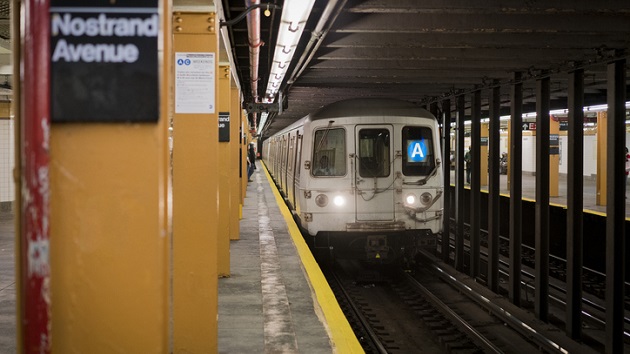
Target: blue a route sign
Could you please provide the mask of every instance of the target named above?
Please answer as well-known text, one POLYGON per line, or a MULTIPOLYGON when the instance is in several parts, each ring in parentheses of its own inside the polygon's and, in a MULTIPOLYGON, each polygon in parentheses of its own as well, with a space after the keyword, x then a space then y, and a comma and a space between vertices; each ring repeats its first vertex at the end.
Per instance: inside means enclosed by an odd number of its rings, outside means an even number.
POLYGON ((51 122, 157 122, 159 115, 159 83, 158 42, 160 27, 160 19, 157 0, 133 0, 119 1, 97 0, 50 0, 50 52, 51 122))
POLYGON ((427 149, 426 144, 424 139, 419 140, 408 140, 407 154, 408 160, 410 162, 425 162, 427 158, 427 149))

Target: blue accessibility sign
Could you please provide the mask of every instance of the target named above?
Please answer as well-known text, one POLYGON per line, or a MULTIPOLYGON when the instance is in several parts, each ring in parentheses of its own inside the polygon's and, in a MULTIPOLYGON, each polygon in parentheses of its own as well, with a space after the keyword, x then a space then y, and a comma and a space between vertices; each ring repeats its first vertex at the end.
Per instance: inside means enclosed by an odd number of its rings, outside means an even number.
POLYGON ((412 140, 408 141, 407 154, 409 162, 425 162, 427 158, 427 147, 424 139, 419 140, 412 140))

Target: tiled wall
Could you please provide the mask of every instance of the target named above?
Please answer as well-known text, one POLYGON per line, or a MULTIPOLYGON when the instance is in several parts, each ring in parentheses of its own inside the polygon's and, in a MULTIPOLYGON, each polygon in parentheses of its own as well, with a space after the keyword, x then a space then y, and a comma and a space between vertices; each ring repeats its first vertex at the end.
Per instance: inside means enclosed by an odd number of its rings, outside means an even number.
POLYGON ((14 133, 13 120, 0 117, 0 208, 5 209, 10 208, 11 203, 15 197, 15 189, 13 181, 12 174, 14 163, 14 133))

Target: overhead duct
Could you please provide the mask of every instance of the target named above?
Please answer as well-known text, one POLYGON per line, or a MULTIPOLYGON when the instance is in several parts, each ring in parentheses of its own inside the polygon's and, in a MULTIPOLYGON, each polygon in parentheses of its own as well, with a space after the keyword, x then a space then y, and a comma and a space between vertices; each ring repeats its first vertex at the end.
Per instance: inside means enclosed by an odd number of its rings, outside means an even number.
MULTIPOLYGON (((254 102, 259 102, 258 95, 257 84, 259 79, 258 75, 259 63, 259 57, 260 47, 263 43, 260 39, 260 8, 255 8, 247 14, 248 39, 250 59, 250 74, 251 92, 254 102)), ((247 8, 253 5, 260 5, 260 0, 245 0, 245 4, 247 8)))

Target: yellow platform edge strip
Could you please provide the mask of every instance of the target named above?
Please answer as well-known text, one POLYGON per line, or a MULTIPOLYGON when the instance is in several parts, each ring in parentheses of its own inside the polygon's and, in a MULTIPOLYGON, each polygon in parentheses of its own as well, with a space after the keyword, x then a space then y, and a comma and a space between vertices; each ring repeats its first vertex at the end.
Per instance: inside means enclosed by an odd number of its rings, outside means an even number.
POLYGON ((300 231, 283 199, 275 185, 264 163, 262 163, 265 173, 270 184, 278 206, 286 222, 289 233, 296 247, 301 260, 316 296, 316 299, 325 317, 336 352, 341 353, 365 353, 362 348, 340 307, 322 272, 305 242, 300 231))

